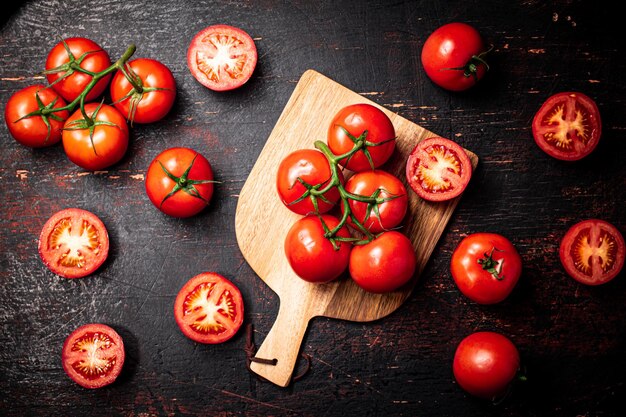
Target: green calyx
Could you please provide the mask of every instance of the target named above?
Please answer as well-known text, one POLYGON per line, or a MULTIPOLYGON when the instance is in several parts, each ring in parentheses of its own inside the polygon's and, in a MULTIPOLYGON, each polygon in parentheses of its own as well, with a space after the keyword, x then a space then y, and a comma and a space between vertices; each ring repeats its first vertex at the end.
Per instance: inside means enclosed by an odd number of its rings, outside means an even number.
POLYGON ((195 186, 199 184, 215 183, 218 181, 208 180, 193 180, 188 178, 191 169, 198 155, 197 153, 190 164, 181 176, 177 176, 173 174, 159 161, 158 161, 161 168, 168 178, 170 178, 175 184, 169 193, 161 200, 160 207, 164 204, 166 200, 181 191, 186 193, 193 197, 201 200, 208 205, 209 201, 203 197, 195 186))
POLYGON ((494 247, 493 247, 489 253, 485 252, 482 258, 477 259, 477 263, 481 265, 483 270, 487 271, 489 273, 498 280, 503 280, 504 276, 501 275, 504 262, 504 258, 498 265, 498 261, 493 259, 493 254, 494 250, 501 252, 501 251, 494 247))
POLYGON ((108 126, 115 127, 119 129, 121 128, 114 123, 109 121, 103 120, 97 120, 97 116, 104 102, 101 102, 91 115, 87 115, 83 107, 80 108, 83 114, 83 119, 77 119, 67 123, 62 130, 83 130, 87 129, 89 132, 90 141, 95 155, 98 155, 93 139, 94 131, 97 126, 108 126))
POLYGON ((58 100, 58 96, 47 105, 44 105, 37 91, 35 96, 38 107, 38 109, 23 116, 13 122, 16 123, 21 120, 31 117, 35 117, 40 116, 47 129, 47 134, 44 140, 44 144, 46 144, 50 138, 52 127, 50 123, 50 119, 60 122, 63 122, 63 119, 56 115, 52 112, 54 107, 58 100))
POLYGON ((456 71, 463 71, 463 75, 467 78, 469 77, 473 77, 475 82, 478 82, 478 71, 480 66, 484 66, 486 71, 489 71, 490 68, 488 64, 485 59, 486 55, 493 49, 493 45, 487 50, 482 52, 477 55, 473 55, 464 66, 449 68, 444 68, 439 71, 455 70, 456 71))

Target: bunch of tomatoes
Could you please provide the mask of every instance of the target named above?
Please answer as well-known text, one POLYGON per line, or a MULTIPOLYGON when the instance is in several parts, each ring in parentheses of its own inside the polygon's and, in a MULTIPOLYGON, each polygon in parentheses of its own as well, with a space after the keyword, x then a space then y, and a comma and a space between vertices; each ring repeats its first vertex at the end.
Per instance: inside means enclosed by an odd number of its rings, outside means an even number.
MULTIPOLYGON (((92 171, 102 170, 118 163, 125 155, 129 142, 129 125, 151 123, 161 120, 172 108, 176 95, 176 84, 171 71, 159 61, 145 58, 130 60, 136 49, 132 44, 117 61, 112 63, 107 52, 91 40, 84 38, 67 38, 56 44, 48 54, 44 73, 49 84, 30 86, 15 93, 6 104, 5 121, 12 136, 23 145, 34 148, 49 147, 61 141, 68 158, 81 168, 92 171), (112 104, 105 104, 103 96, 108 87, 112 104)), ((42 261, 53 273, 69 279, 89 276, 104 263, 109 253, 109 237, 105 225, 94 213, 78 208, 66 208, 50 216, 41 230, 38 249, 42 261)), ((244 315, 242 295, 238 288, 226 278, 217 273, 205 272, 193 277, 181 288, 174 304, 174 317, 184 335, 199 343, 221 343, 234 336, 242 324, 244 315)), ((214 182, 211 165, 204 156, 189 148, 179 147, 164 150, 152 161, 145 174, 145 188, 150 201, 163 213, 176 217, 190 217, 204 209, 212 198, 214 182)), ((214 91, 223 91, 241 87, 251 76, 257 61, 257 52, 252 38, 241 29, 225 25, 213 25, 199 32, 191 42, 187 54, 189 70, 201 84, 214 91)), ((125 357, 123 340, 115 330, 105 324, 91 323, 79 327, 66 338, 62 351, 63 368, 70 378, 85 388, 98 388, 112 383, 121 372, 125 357)))

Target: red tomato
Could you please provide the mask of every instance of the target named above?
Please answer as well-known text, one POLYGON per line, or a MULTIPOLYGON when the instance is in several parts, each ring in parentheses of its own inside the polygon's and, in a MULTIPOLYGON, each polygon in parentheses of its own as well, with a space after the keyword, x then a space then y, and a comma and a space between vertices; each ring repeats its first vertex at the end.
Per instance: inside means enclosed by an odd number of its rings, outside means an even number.
POLYGON ((428 37, 424 44, 421 55, 422 64, 427 75, 434 83, 445 89, 452 91, 461 91, 466 90, 475 85, 479 80, 483 78, 488 69, 488 64, 483 60, 487 50, 481 36, 475 28, 467 24, 455 22, 441 26, 428 37))
POLYGON ((38 247, 40 256, 46 266, 54 273, 66 278, 80 278, 89 275, 101 266, 108 256, 109 246, 109 239, 106 227, 96 215, 88 211, 76 208, 68 208, 55 213, 44 225, 40 235, 38 247))
POLYGON ((360 144, 363 148, 350 157, 341 160, 340 164, 350 170, 357 172, 377 168, 384 164, 391 156, 395 148, 395 130, 388 116, 380 109, 371 105, 362 103, 348 106, 341 109, 334 117, 329 127, 327 138, 328 145, 332 152, 338 156, 343 155, 353 149, 356 144, 360 144))
POLYGON ((204 86, 215 91, 223 91, 235 89, 246 83, 250 78, 255 68, 257 61, 257 50, 253 40, 244 30, 226 25, 214 25, 206 28, 197 33, 190 43, 187 53, 187 62, 192 75, 204 86))
POLYGON ((185 336, 197 342, 207 344, 216 344, 224 342, 232 338, 242 325, 244 317, 244 307, 243 300, 240 290, 230 281, 217 273, 209 272, 204 272, 190 279, 181 289, 176 298, 174 306, 174 317, 179 327, 185 336))
POLYGON ((465 151, 457 144, 451 140, 439 137, 433 137, 422 141, 415 147, 407 161, 406 172, 407 180, 412 189, 421 197, 430 201, 446 201, 458 196, 466 189, 472 174, 472 167, 471 162, 465 151))
POLYGON ((164 213, 174 217, 180 218, 193 216, 203 210, 209 203, 213 195, 214 185, 212 167, 206 158, 192 149, 181 147, 166 149, 154 159, 148 168, 145 181, 146 192, 153 204, 164 213))
POLYGON ((62 363, 64 371, 73 381, 85 388, 93 389, 102 387, 113 383, 121 372, 125 358, 125 354, 123 340, 117 332, 107 325, 94 323, 81 326, 69 335, 64 342, 62 353, 62 363))
MULTIPOLYGON (((81 72, 75 68, 81 68, 92 73, 100 72, 112 65, 108 53, 97 44, 89 39, 76 37, 66 39, 60 42, 50 51, 46 61, 46 78, 51 85, 67 102, 72 102, 81 94, 92 79, 91 75, 81 72)), ((112 77, 110 73, 100 80, 86 96, 85 102, 93 101, 103 93, 112 77)))
POLYGON ((463 339, 456 349, 453 364, 453 373, 458 384, 467 392, 482 399, 495 400, 506 394, 520 367, 520 359, 518 350, 508 338, 498 333, 492 332, 476 332, 463 339))
POLYGON ((126 152, 129 141, 129 133, 126 121, 122 115, 113 107, 105 104, 90 103, 85 105, 85 113, 95 122, 91 126, 84 118, 80 109, 70 116, 65 123, 62 135, 63 146, 66 154, 71 161, 84 169, 94 171, 109 167, 120 161, 126 152))
MULTIPOLYGON (((326 232, 318 216, 310 215, 297 221, 290 229, 286 236, 284 247, 288 261, 295 273, 304 280, 315 283, 323 283, 331 281, 339 277, 347 268, 352 244, 345 242, 335 242, 338 248, 334 247, 332 242, 324 236, 326 232)), ((329 215, 322 215, 321 217, 329 230, 333 230, 339 223, 338 219, 329 215)), ((350 238, 349 230, 344 226, 337 232, 336 237, 350 238)))
POLYGON ((568 274, 580 283, 588 285, 599 285, 609 282, 618 275, 624 266, 625 254, 625 242, 623 236, 616 227, 606 221, 595 219, 588 219, 580 222, 571 227, 561 241, 559 254, 561 262, 568 274))
POLYGON ((453 279, 461 292, 470 299, 481 304, 494 304, 502 301, 510 294, 517 283, 521 274, 522 266, 522 260, 513 244, 504 236, 493 233, 476 233, 468 236, 461 241, 453 253, 451 260, 451 271, 453 279))
POLYGON ((360 287, 369 292, 376 293, 386 293, 396 290, 408 282, 414 276, 416 265, 416 256, 411 241, 402 233, 395 231, 388 231, 381 234, 369 243, 362 245, 355 245, 350 255, 349 268, 351 277, 360 287))
MULTIPOLYGON (((398 226, 406 214, 408 202, 406 189, 400 180, 393 175, 381 170, 375 170, 356 173, 346 182, 345 190, 358 196, 390 199, 380 204, 370 204, 352 199, 348 202, 352 215, 372 233, 378 233, 398 226)), ((346 210, 342 204, 342 213, 346 210)), ((353 224, 350 218, 348 223, 353 224)))
POLYGON ((50 146, 59 142, 61 138, 61 133, 64 122, 70 115, 67 111, 54 112, 44 118, 43 116, 26 116, 42 108, 50 109, 64 107, 67 103, 52 89, 39 84, 24 88, 12 95, 5 106, 5 121, 12 136, 20 143, 26 146, 36 148, 50 146))
POLYGON ((162 119, 170 110, 174 103, 176 95, 176 85, 174 77, 168 67, 156 60, 144 58, 140 58, 126 64, 126 71, 134 80, 142 90, 135 89, 123 72, 118 71, 112 81, 110 89, 111 98, 116 108, 131 122, 144 123, 151 123, 162 119))
POLYGON ((601 120, 599 111, 594 101, 583 93, 563 92, 554 95, 547 99, 535 115, 532 124, 532 128, 534 139, 538 146, 549 155, 560 160, 573 161, 578 160, 590 154, 598 145, 601 134, 601 120))
MULTIPOLYGON (((308 214, 316 211, 315 206, 310 196, 300 200, 303 195, 307 190, 307 186, 301 183, 298 179, 308 184, 308 186, 319 190, 327 186, 332 178, 330 165, 323 153, 312 149, 302 149, 293 152, 285 157, 281 162, 278 169, 276 180, 277 190, 283 204, 292 211, 299 214, 308 214)), ((317 208, 319 213, 324 213, 332 209, 340 197, 339 192, 336 187, 332 187, 323 197, 316 197, 317 208)), ((343 182, 343 175, 338 171, 340 181, 343 182)))

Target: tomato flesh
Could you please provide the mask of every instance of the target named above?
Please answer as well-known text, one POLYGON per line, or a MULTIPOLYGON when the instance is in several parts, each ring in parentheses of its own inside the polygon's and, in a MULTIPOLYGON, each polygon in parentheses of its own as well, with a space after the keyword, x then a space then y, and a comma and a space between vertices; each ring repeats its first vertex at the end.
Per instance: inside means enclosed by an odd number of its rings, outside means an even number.
POLYGON ((534 140, 541 149, 549 155, 557 159, 571 161, 578 160, 590 154, 598 145, 601 132, 601 123, 599 111, 594 101, 583 93, 563 92, 552 96, 546 101, 535 115, 532 126, 534 140))
POLYGON ((80 278, 89 275, 102 265, 108 256, 109 246, 109 239, 107 231, 101 220, 94 214, 82 209, 71 208, 62 210, 53 215, 45 224, 40 235, 39 244, 39 253, 44 263, 53 273, 68 278, 80 278))
POLYGON ((189 280, 179 292, 175 302, 175 318, 183 334, 198 343, 213 344, 225 342, 234 336, 242 325, 244 312, 243 298, 238 288, 230 281, 219 274, 207 272, 198 275, 189 280))
POLYGON ((472 165, 465 151, 456 143, 448 139, 437 137, 423 140, 413 150, 407 161, 406 173, 408 182, 413 190, 421 197, 430 201, 442 201, 451 199, 460 195, 466 187, 472 174, 472 165))
POLYGON ((223 91, 235 89, 246 83, 250 79, 257 62, 257 50, 253 40, 244 30, 227 25, 215 25, 206 28, 199 32, 193 39, 188 49, 187 58, 189 68, 195 78, 206 87, 215 91, 223 91))
POLYGON ((117 332, 108 326, 101 324, 88 324, 78 328, 67 337, 63 346, 62 357, 63 368, 68 376, 78 384, 86 388, 98 388, 112 383, 120 374, 125 358, 124 346, 123 341, 117 332))
POLYGON ((609 282, 619 274, 623 267, 625 256, 625 249, 624 238, 617 228, 611 224, 602 220, 590 219, 578 223, 570 228, 562 240, 560 247, 560 259, 567 273, 576 280, 586 285, 599 285, 609 282))

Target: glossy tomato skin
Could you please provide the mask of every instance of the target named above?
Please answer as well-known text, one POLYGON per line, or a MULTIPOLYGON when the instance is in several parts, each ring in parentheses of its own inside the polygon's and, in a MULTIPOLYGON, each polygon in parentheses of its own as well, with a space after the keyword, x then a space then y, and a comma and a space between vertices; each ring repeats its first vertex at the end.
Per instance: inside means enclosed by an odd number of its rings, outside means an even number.
POLYGON ((197 81, 206 87, 214 91, 227 91, 240 87, 250 79, 256 66, 258 57, 256 46, 252 38, 244 30, 228 25, 213 25, 202 30, 194 36, 188 48, 187 55, 188 68, 197 81))
POLYGON ((342 155, 353 149, 355 142, 346 132, 355 138, 359 138, 367 130, 366 140, 377 145, 366 147, 371 157, 374 166, 372 167, 363 150, 357 152, 349 158, 343 159, 339 162, 343 167, 356 172, 377 168, 384 164, 391 156, 395 148, 395 129, 389 117, 380 109, 370 104, 362 103, 347 106, 341 109, 334 117, 330 124, 327 136, 328 145, 334 155, 342 155))
POLYGON ((97 123, 105 123, 95 126, 93 133, 93 141, 90 135, 89 128, 74 129, 72 124, 84 118, 80 109, 71 115, 66 121, 62 135, 63 146, 66 154, 70 160, 81 168, 92 171, 105 169, 119 162, 127 151, 129 140, 129 131, 125 118, 114 107, 104 104, 90 103, 85 105, 85 113, 97 123), (97 113, 95 119, 93 115, 97 109, 97 113))
POLYGON ((38 250, 43 263, 54 273, 66 278, 80 278, 90 275, 102 265, 107 258, 109 250, 109 238, 107 230, 102 221, 94 214, 86 210, 75 208, 68 208, 59 211, 49 218, 44 225, 39 237, 38 250))
POLYGON ((240 291, 236 285, 223 276, 214 272, 204 272, 190 279, 181 289, 176 298, 174 306, 174 317, 180 329, 186 337, 199 343, 208 344, 216 344, 225 342, 233 337, 242 325, 244 317, 244 302, 240 291))
POLYGON ((199 213, 208 205, 212 197, 214 189, 212 168, 209 162, 204 156, 189 148, 177 147, 167 149, 158 155, 151 163, 146 173, 145 185, 147 194, 154 206, 167 215, 180 218, 190 217, 199 213), (168 197, 178 184, 183 187, 168 197), (175 181, 167 175, 166 170, 180 181, 175 181), (190 166, 186 180, 181 178, 190 166))
POLYGON ((431 34, 424 43, 421 55, 422 65, 427 75, 434 83, 443 88, 452 91, 463 91, 472 87, 486 74, 488 67, 482 62, 474 58, 483 55, 487 50, 481 36, 475 28, 465 23, 453 22, 440 27, 431 34), (476 73, 468 72, 464 69, 472 62, 476 73))
MULTIPOLYGON (((408 201, 407 190, 399 179, 386 171, 378 170, 359 172, 349 178, 345 185, 346 192, 365 197, 371 197, 377 194, 377 198, 386 198, 391 199, 376 206, 377 214, 373 207, 368 210, 368 203, 350 199, 348 204, 352 213, 360 223, 373 233, 377 233, 394 228, 401 223, 407 211, 408 201)), ((349 218, 349 224, 354 224, 349 218)), ((342 204, 342 214, 344 209, 342 204)))
MULTIPOLYGON (((278 168, 276 179, 276 186, 280 199, 287 208, 295 213, 304 215, 315 212, 315 207, 309 197, 294 204, 307 190, 306 186, 299 182, 298 178, 312 186, 319 185, 319 189, 324 188, 332 179, 330 164, 322 152, 312 149, 301 149, 288 154, 281 162, 278 168)), ((340 197, 339 192, 335 186, 323 195, 327 202, 317 197, 317 208, 319 213, 325 213, 332 209, 340 197)), ((339 179, 343 184, 343 176, 339 170, 339 179)))
POLYGON ((600 139, 602 128, 600 113, 596 104, 590 97, 578 92, 560 92, 548 98, 535 115, 532 124, 533 137, 536 143, 543 151, 554 158, 566 161, 574 161, 579 160, 590 154, 597 146, 600 139))
POLYGON ((349 269, 352 278, 363 290, 374 293, 385 293, 393 291, 405 285, 414 275, 416 267, 416 256, 411 241, 402 233, 395 231, 388 231, 382 233, 372 241, 364 245, 355 245, 350 256, 349 269))
POLYGON ((451 260, 451 274, 459 290, 470 299, 480 304, 494 304, 502 301, 509 296, 518 282, 522 269, 522 260, 514 245, 504 236, 493 233, 475 233, 464 238, 454 250, 451 260))
MULTIPOLYGON (((335 250, 330 240, 324 237, 325 231, 319 218, 315 215, 310 215, 298 220, 290 229, 285 238, 284 249, 289 263, 296 274, 305 281, 316 283, 325 283, 337 279, 347 268, 352 244, 344 242, 336 242, 340 249, 335 250)), ((330 215, 322 215, 321 217, 330 231, 340 223, 336 217, 330 215)), ((347 238, 351 237, 345 225, 338 232, 336 236, 347 238)))
POLYGON ((103 324, 93 323, 81 326, 70 334, 65 340, 62 351, 62 363, 64 371, 73 381, 85 388, 92 389, 100 388, 114 382, 121 372, 125 359, 124 343, 120 335, 112 328, 103 324))
POLYGON ((503 396, 507 391, 515 378, 520 367, 520 357, 516 346, 506 337, 498 333, 485 331, 471 334, 462 340, 456 350, 453 363, 453 373, 458 384, 467 392, 477 397, 489 400, 495 400, 503 396))
POLYGON ((626 247, 623 236, 615 226, 603 220, 597 219, 588 219, 573 225, 564 236, 560 245, 559 254, 561 262, 567 273, 578 282, 587 285, 598 285, 606 283, 614 279, 622 271, 624 264, 626 247))
POLYGON ((30 113, 39 109, 39 105, 36 98, 38 96, 45 107, 54 102, 52 108, 59 108, 64 107, 66 103, 54 90, 43 85, 33 85, 20 90, 12 95, 5 106, 5 121, 10 133, 14 138, 18 142, 25 146, 36 148, 46 147, 58 143, 61 139, 61 134, 64 122, 68 118, 69 114, 66 110, 52 113, 63 120, 56 120, 50 116, 48 119, 51 128, 49 130, 41 116, 33 116, 25 118, 21 120, 20 119, 30 113))
POLYGON ((133 72, 141 81, 142 87, 145 91, 124 99, 133 89, 132 85, 121 71, 117 72, 112 80, 110 90, 111 98, 116 108, 130 121, 140 123, 153 123, 165 117, 172 107, 176 97, 176 85, 174 77, 168 67, 156 60, 144 58, 140 58, 129 62, 127 66, 127 72, 133 72))
MULTIPOLYGON (((101 48, 98 44, 88 39, 79 37, 64 39, 75 59, 78 60, 84 54, 88 53, 80 63, 80 67, 91 72, 100 72, 111 66, 111 62, 108 53, 101 48)), ((60 72, 50 73, 46 75, 48 81, 52 86, 66 101, 71 102, 79 96, 92 79, 92 76, 75 70, 71 75, 59 81, 66 72, 60 72)), ((69 62, 70 58, 62 42, 58 42, 49 53, 47 58, 45 67, 47 71, 54 69, 69 62)), ((108 74, 100 80, 86 96, 85 102, 93 101, 101 95, 105 90, 111 78, 111 74, 108 74)))
POLYGON ((470 181, 472 173, 472 164, 464 149, 454 142, 448 139, 439 137, 432 137, 418 143, 407 160, 406 171, 407 182, 413 190, 423 199, 435 202, 446 201, 461 195, 470 181))

